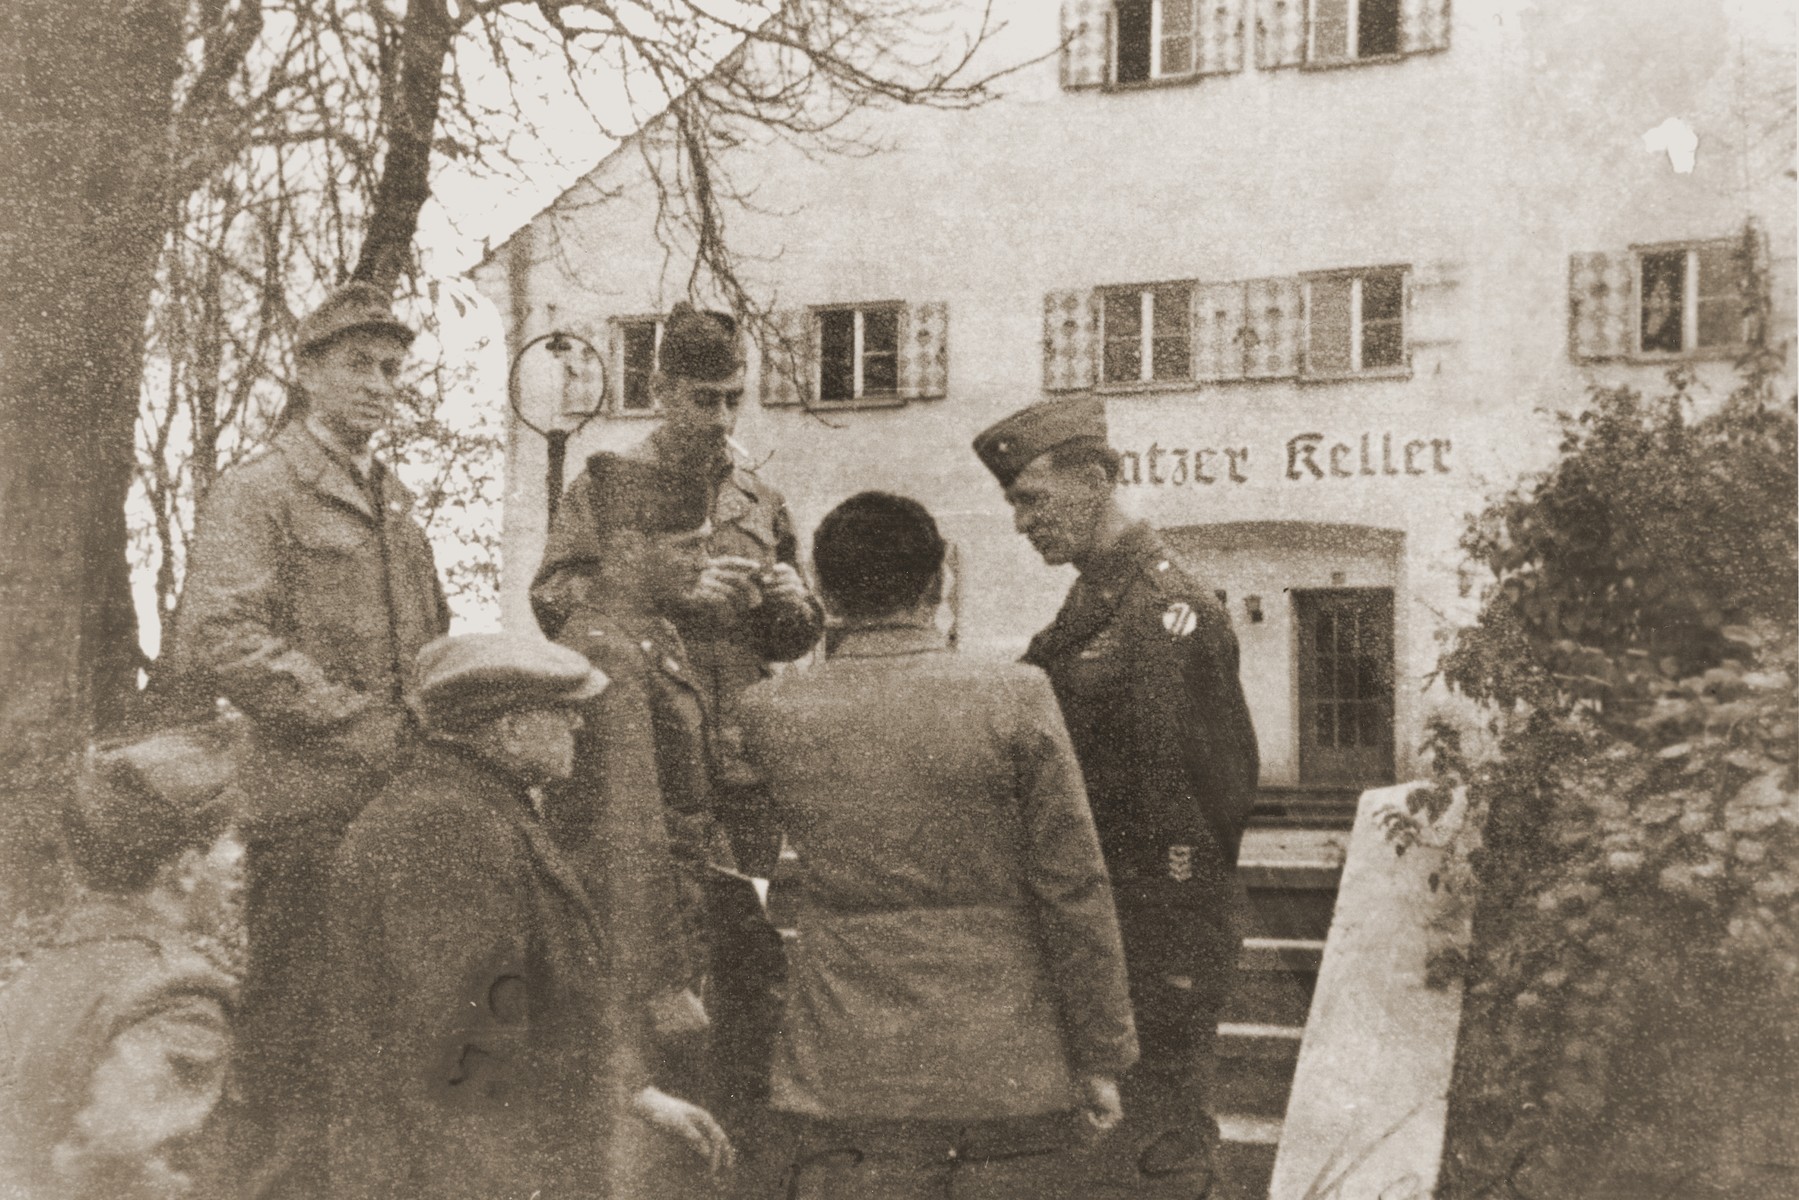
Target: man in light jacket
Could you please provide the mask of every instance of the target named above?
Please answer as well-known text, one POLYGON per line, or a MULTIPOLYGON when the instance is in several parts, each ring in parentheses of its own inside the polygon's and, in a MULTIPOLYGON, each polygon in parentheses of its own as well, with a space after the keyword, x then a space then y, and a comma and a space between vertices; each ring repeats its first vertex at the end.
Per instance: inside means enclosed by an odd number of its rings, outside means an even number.
POLYGON ((809 673, 781 677, 746 692, 742 712, 746 751, 764 775, 800 865, 771 902, 791 917, 790 990, 772 1072, 772 1106, 785 1117, 774 1143, 787 1162, 789 1196, 872 1199, 913 1196, 1050 1197, 1066 1194, 1068 1158, 1082 1130, 1106 1131, 1121 1118, 1116 1080, 1136 1060, 1137 1049, 1111 892, 1079 774, 1048 680, 1032 666, 970 663, 953 656, 933 620, 941 593, 944 544, 930 515, 913 500, 863 492, 825 517, 814 542, 814 559, 827 607, 844 622, 829 661, 809 673))

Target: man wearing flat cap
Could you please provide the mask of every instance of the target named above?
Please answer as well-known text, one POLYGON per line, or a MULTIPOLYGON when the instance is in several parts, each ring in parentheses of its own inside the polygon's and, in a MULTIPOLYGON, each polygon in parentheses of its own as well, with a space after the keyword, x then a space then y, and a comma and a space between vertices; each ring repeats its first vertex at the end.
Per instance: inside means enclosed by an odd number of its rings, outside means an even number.
POLYGON ((558 848, 538 814, 533 790, 570 777, 583 710, 605 690, 607 678, 578 654, 535 637, 482 633, 433 641, 419 655, 416 703, 428 741, 355 820, 335 855, 329 938, 332 1088, 329 1196, 354 1200, 488 1200, 495 1197, 597 1197, 609 1195, 606 1150, 620 1126, 641 1123, 716 1171, 725 1168, 732 1150, 709 1114, 617 1069, 620 1031, 611 1024, 609 936, 574 863, 558 848))
POLYGON ((1005 490, 1017 527, 1049 565, 1073 564, 1079 576, 1053 623, 1034 638, 1024 658, 1050 677, 1082 769, 1120 920, 1142 1056, 1124 1082, 1125 1123, 1088 1164, 1095 1189, 1123 1187, 1128 1195, 1186 1197, 1203 1194, 1218 1133, 1206 1096, 1218 1018, 1237 960, 1235 860, 1258 780, 1258 748, 1238 676, 1238 648, 1226 614, 1210 590, 1182 569, 1148 525, 1127 518, 1114 496, 1120 460, 1108 444, 1103 404, 1082 396, 1031 406, 999 422, 975 438, 974 450, 1005 490))
POLYGON ((255 723, 240 780, 246 806, 239 826, 247 845, 244 909, 248 949, 242 1004, 242 1089, 256 1137, 245 1138, 246 1154, 268 1158, 269 1195, 308 1195, 322 1113, 317 982, 323 947, 325 873, 340 835, 381 781, 402 763, 415 738, 405 702, 418 649, 447 630, 449 616, 426 537, 412 513, 413 498, 370 449, 370 439, 390 421, 399 395, 398 376, 414 332, 393 315, 385 292, 369 284, 351 282, 300 323, 296 343, 297 387, 280 431, 262 455, 225 473, 202 499, 173 651, 175 670, 204 695, 226 697, 255 723))

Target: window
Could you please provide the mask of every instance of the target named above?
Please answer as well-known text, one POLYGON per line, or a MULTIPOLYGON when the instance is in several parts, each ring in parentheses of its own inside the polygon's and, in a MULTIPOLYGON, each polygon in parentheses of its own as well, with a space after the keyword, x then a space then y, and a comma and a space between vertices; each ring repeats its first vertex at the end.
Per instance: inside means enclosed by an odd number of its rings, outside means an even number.
POLYGON ((1300 772, 1302 783, 1361 786, 1389 782, 1394 778, 1393 594, 1391 589, 1357 588, 1294 591, 1298 633, 1300 772))
POLYGON ((886 304, 878 307, 835 308, 817 311, 818 397, 822 403, 842 403, 899 397, 899 343, 900 307, 886 304))
POLYGON ((1102 291, 1101 321, 1103 345, 1101 383, 1120 384, 1177 381, 1192 378, 1191 284, 1171 283, 1144 287, 1110 288, 1102 291))
POLYGON ((1306 282, 1306 349, 1303 374, 1314 377, 1335 377, 1354 374, 1401 372, 1409 367, 1404 325, 1406 276, 1405 267, 1383 267, 1310 276, 1306 282))
POLYGON ((1745 308, 1734 242, 1724 241, 1695 245, 1646 248, 1637 253, 1638 275, 1637 349, 1646 354, 1681 354, 1738 347, 1744 340, 1745 308))
POLYGON ((1312 0, 1312 15, 1307 59, 1311 62, 1326 63, 1397 55, 1402 53, 1400 0, 1312 0))
POLYGON ((651 413, 657 408, 651 381, 664 322, 656 318, 635 318, 618 321, 619 353, 619 389, 616 404, 617 411, 631 413, 651 413))
POLYGON ((1208 70, 1236 70, 1234 63, 1208 63, 1200 42, 1200 6, 1208 0, 1119 0, 1113 16, 1115 33, 1112 79, 1117 83, 1145 83, 1151 79, 1171 79, 1208 70))

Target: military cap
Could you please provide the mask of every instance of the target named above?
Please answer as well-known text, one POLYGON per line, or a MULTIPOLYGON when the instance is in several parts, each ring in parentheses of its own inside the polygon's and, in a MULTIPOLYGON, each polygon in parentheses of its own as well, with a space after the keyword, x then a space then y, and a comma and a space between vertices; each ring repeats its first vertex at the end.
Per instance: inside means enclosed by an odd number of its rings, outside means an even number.
POLYGON ((415 331, 398 319, 392 312, 390 299, 386 292, 373 284, 356 281, 341 286, 300 322, 297 335, 296 351, 301 353, 321 346, 342 334, 357 329, 373 329, 389 334, 409 346, 415 338, 415 331))
POLYGON ((600 695, 608 678, 578 653, 540 638, 506 633, 485 633, 441 637, 421 648, 417 661, 417 689, 413 705, 427 728, 442 731, 464 731, 503 714, 526 709, 576 704, 600 695))
POLYGON ((710 495, 705 481, 695 473, 674 469, 658 460, 627 457, 603 451, 588 458, 587 470, 592 486, 594 518, 597 531, 601 535, 618 530, 636 530, 647 533, 684 532, 699 529, 707 519, 710 495))
POLYGON ((711 382, 728 378, 744 365, 736 319, 729 314, 708 310, 698 310, 684 300, 674 305, 664 323, 657 364, 663 374, 711 382))
POLYGON ((1103 402, 1097 398, 1086 396, 1056 399, 1035 404, 1011 414, 980 433, 973 441, 974 451, 1004 487, 1009 487, 1023 469, 1045 452, 1070 441, 1087 440, 1105 444, 1108 434, 1103 402))

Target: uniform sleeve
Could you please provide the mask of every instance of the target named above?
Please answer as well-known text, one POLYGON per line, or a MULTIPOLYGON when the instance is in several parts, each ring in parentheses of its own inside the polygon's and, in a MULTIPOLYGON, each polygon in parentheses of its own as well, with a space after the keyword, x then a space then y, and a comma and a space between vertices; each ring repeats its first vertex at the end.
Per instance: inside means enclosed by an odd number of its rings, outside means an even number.
POLYGON ((228 472, 214 487, 202 506, 180 612, 178 651, 184 674, 199 675, 254 719, 300 730, 325 730, 341 726, 370 707, 371 698, 329 678, 316 661, 281 636, 278 617, 283 602, 280 563, 286 544, 273 499, 255 478, 228 472))
POLYGON ((1239 645, 1225 614, 1208 597, 1188 600, 1198 620, 1191 634, 1172 639, 1172 649, 1185 702, 1181 707, 1179 744, 1183 750, 1183 762, 1194 794, 1208 799, 1207 817, 1229 864, 1233 863, 1255 799, 1259 769, 1259 756, 1254 730, 1239 678, 1239 645))
POLYGON ((1118 1075, 1131 1066, 1138 1054, 1120 936, 1110 887, 1078 766, 1048 680, 1034 671, 1013 689, 1019 719, 1012 743, 1024 841, 1025 876, 1045 948, 1049 975, 1059 1000, 1072 1064, 1080 1073, 1118 1075))
POLYGON ((592 520, 593 491, 590 476, 583 470, 565 491, 548 531, 544 554, 529 591, 532 611, 545 636, 555 638, 580 601, 580 581, 596 574, 603 550, 592 520))
MULTIPOLYGON (((815 596, 809 593, 802 602, 773 602, 762 605, 748 615, 746 631, 763 660, 773 662, 789 662, 807 653, 817 642, 823 627, 822 607, 815 596)), ((776 561, 792 566, 804 576, 798 561, 798 543, 790 513, 784 500, 779 500, 773 523, 776 561)))

